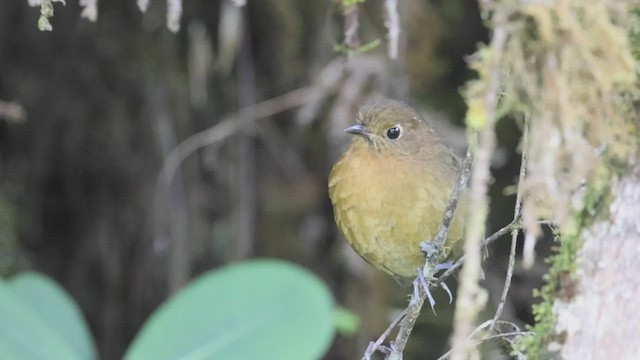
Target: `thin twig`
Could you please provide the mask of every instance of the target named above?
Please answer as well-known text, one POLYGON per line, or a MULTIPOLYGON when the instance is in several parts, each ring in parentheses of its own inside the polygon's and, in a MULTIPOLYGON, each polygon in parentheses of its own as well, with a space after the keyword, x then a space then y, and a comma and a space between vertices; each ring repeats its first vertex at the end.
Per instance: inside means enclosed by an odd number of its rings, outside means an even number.
POLYGON ((344 42, 348 49, 356 49, 360 47, 361 43, 359 37, 359 6, 355 3, 344 10, 344 42))
MULTIPOLYGON (((501 338, 510 337, 518 337, 530 335, 532 334, 532 332, 522 331, 518 331, 516 332, 502 333, 483 337, 483 338, 477 340, 474 344, 478 345, 484 342, 501 338)), ((452 350, 449 350, 444 354, 436 360, 443 360, 448 359, 451 354, 452 350)))
MULTIPOLYGON (((404 311, 396 318, 376 341, 369 348, 371 354, 377 350, 381 346, 395 326, 406 316, 410 308, 418 307, 416 305, 410 303, 404 311)), ((434 281, 430 284, 429 288, 432 290, 437 288, 443 282, 451 276, 457 269, 461 267, 465 260, 465 256, 462 256, 448 269, 443 273, 434 281)), ((485 239, 479 249, 489 245, 498 239, 511 231, 520 227, 519 223, 512 222, 500 229, 490 236, 485 239)), ((539 224, 549 224, 549 221, 540 221, 539 224)), ((422 301, 424 301, 424 294, 421 293, 422 301)))
MULTIPOLYGON (((471 340, 477 333, 490 326, 492 321, 488 320, 481 324, 476 327, 473 331, 467 338, 467 340, 471 340)), ((451 349, 436 360, 442 360, 446 359, 452 354, 453 350, 454 349, 451 349)))
MULTIPOLYGON (((438 232, 432 243, 432 247, 431 256, 427 256, 425 264, 425 275, 429 280, 433 274, 433 269, 438 260, 440 253, 438 249, 442 249, 444 245, 444 239, 446 239, 451 222, 460 197, 464 188, 465 188, 469 177, 471 165, 473 162, 473 154, 470 146, 465 157, 460 174, 450 197, 448 206, 444 213, 438 232)), ((425 299, 427 295, 425 291, 420 291, 419 296, 411 301, 406 309, 402 313, 373 345, 368 348, 363 359, 374 353, 384 341, 390 331, 397 323, 401 321, 399 331, 391 351, 397 356, 402 353, 414 326, 425 299)))
MULTIPOLYGON (((327 84, 325 85, 313 85, 297 89, 277 97, 257 103, 242 109, 237 113, 226 117, 216 125, 190 136, 175 147, 166 158, 157 178, 154 196, 154 208, 158 213, 155 220, 157 229, 163 222, 160 218, 160 210, 166 208, 163 203, 169 194, 172 182, 182 162, 189 156, 201 148, 216 144, 226 139, 251 122, 271 116, 306 103, 311 99, 315 99, 319 96, 327 96, 335 90, 335 84, 327 84)), ((164 251, 168 246, 166 237, 156 235, 154 246, 159 252, 164 251)))
MULTIPOLYGON (((390 333, 407 314, 408 309, 402 310, 402 312, 387 328, 376 341, 371 344, 367 349, 367 353, 372 354, 379 348, 386 339, 390 333)), ((361 359, 366 360, 370 360, 366 355, 361 359)))
POLYGON ((173 149, 167 157, 159 174, 157 182, 159 186, 168 187, 181 163, 190 155, 201 148, 215 144, 223 140, 232 135, 248 123, 256 120, 265 118, 295 107, 302 105, 318 91, 314 86, 308 86, 294 90, 282 95, 247 107, 240 110, 237 114, 229 116, 217 124, 205 130, 190 136, 173 149), (254 116, 245 116, 249 114, 254 116))
MULTIPOLYGON (((369 354, 373 354, 384 342, 390 333, 405 317, 410 308, 417 307, 410 303, 391 323, 388 327, 374 343, 368 347, 369 354)), ((521 229, 521 223, 512 221, 512 222, 498 230, 484 240, 478 250, 491 244, 501 237, 512 231, 521 229)), ((463 256, 453 263, 451 267, 441 274, 437 279, 430 283, 429 287, 430 291, 435 289, 452 275, 455 271, 461 267, 467 256, 463 256)), ((537 223, 543 225, 553 226, 552 222, 546 220, 542 220, 537 223)), ((365 355, 362 360, 369 360, 365 355)))
MULTIPOLYGON (((501 299, 493 318, 489 332, 493 331, 498 320, 502 315, 508 294, 510 288, 514 270, 517 240, 519 232, 518 228, 512 230, 512 236, 508 267, 501 299)), ((514 211, 513 222, 519 222, 521 217, 522 197, 522 190, 526 174, 528 141, 529 116, 525 115, 522 143, 522 152, 520 169, 518 183, 518 187, 514 211)))
MULTIPOLYGON (((476 340, 475 341, 476 346, 484 342, 495 339, 513 336, 521 336, 526 335, 531 333, 529 332, 522 332, 515 324, 507 323, 514 327, 518 331, 513 331, 505 333, 501 333, 493 335, 488 335, 476 340)), ((491 329, 495 324, 493 320, 487 320, 481 324, 476 327, 472 333, 468 336, 467 341, 472 340, 478 333, 487 328, 489 328, 489 334, 492 330, 491 329)), ((452 354, 453 349, 451 349, 437 359, 438 360, 443 360, 448 358, 452 354)))
MULTIPOLYGON (((448 205, 445 211, 436 236, 433 241, 429 243, 431 250, 427 253, 424 267, 423 274, 426 279, 432 279, 435 267, 440 259, 441 251, 447 238, 449 229, 459 201, 462 195, 464 189, 466 189, 474 157, 472 149, 472 144, 468 148, 460 173, 450 196, 448 205)), ((415 325, 425 299, 429 295, 424 289, 419 292, 418 298, 413 298, 406 312, 406 315, 400 323, 400 327, 392 348, 392 355, 401 358, 403 352, 409 337, 415 325)), ((475 134, 473 134, 471 143, 475 143, 475 134)))
POLYGON ((515 331, 517 332, 513 332, 501 333, 492 335, 484 337, 478 341, 482 342, 487 341, 488 341, 500 338, 516 336, 525 336, 533 334, 533 332, 527 331, 515 331))
POLYGON ((475 132, 471 138, 470 145, 467 150, 457 181, 450 197, 449 203, 444 213, 436 235, 431 243, 433 248, 432 253, 427 255, 427 259, 423 271, 427 277, 432 274, 433 266, 437 265, 438 262, 448 236, 448 233, 452 220, 463 190, 467 188, 467 184, 469 179, 474 158, 472 148, 476 141, 477 134, 475 132), (430 270, 427 266, 431 266, 430 270))
POLYGON ((387 17, 385 24, 388 29, 388 54, 389 58, 394 59, 398 59, 398 55, 400 28, 400 18, 398 12, 398 5, 397 0, 385 0, 385 5, 387 17))
MULTIPOLYGON (((513 222, 505 226, 497 231, 489 237, 484 240, 481 245, 477 248, 480 249, 492 243, 499 238, 508 233, 520 227, 519 223, 513 222)), ((438 286, 445 280, 449 277, 459 268, 460 268, 466 259, 466 255, 463 255, 448 269, 436 280, 430 285, 434 288, 438 286)))

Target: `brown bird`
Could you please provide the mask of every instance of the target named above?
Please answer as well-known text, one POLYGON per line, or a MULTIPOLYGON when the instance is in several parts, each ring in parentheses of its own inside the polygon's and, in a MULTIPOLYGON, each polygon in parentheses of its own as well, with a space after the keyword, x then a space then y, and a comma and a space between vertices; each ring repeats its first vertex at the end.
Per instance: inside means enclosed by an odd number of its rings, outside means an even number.
MULTIPOLYGON (((403 103, 392 100, 383 100, 364 107, 357 113, 357 124, 349 127, 345 131, 355 135, 350 147, 337 161, 329 175, 329 193, 333 206, 335 220, 342 234, 358 254, 375 267, 388 273, 402 284, 407 284, 416 277, 417 269, 424 265, 424 257, 418 245, 423 241, 430 241, 435 237, 455 182, 461 162, 449 144, 414 110, 403 103)), ((462 199, 450 228, 441 259, 460 256, 462 250, 463 224, 462 220, 466 202, 462 199)))

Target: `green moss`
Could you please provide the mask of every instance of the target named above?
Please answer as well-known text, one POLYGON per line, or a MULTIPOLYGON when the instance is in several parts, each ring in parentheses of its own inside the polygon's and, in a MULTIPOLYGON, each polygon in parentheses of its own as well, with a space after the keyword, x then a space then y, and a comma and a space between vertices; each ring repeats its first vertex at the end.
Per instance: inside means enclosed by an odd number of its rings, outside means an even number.
POLYGON ((629 36, 631 43, 632 54, 636 60, 640 60, 640 6, 634 6, 630 12, 630 15, 632 19, 632 23, 630 25, 629 36))
POLYGON ((547 349, 547 345, 557 337, 555 330, 556 319, 552 309, 554 299, 559 290, 562 278, 572 278, 575 268, 574 262, 579 244, 578 236, 565 238, 558 254, 554 255, 547 259, 552 264, 549 272, 545 277, 546 284, 540 290, 534 289, 534 296, 540 298, 541 302, 533 307, 533 312, 535 321, 535 325, 527 329, 533 332, 533 335, 523 337, 518 341, 514 347, 518 352, 526 353, 528 359, 543 359, 550 358, 552 354, 547 349))

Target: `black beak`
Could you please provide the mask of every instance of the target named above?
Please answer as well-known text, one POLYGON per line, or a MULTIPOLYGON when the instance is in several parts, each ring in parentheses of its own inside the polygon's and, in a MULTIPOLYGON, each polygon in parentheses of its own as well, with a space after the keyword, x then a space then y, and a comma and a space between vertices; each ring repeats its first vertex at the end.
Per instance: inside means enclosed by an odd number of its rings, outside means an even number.
POLYGON ((344 129, 345 132, 356 135, 364 136, 365 138, 369 138, 371 134, 365 126, 361 124, 356 124, 344 129))

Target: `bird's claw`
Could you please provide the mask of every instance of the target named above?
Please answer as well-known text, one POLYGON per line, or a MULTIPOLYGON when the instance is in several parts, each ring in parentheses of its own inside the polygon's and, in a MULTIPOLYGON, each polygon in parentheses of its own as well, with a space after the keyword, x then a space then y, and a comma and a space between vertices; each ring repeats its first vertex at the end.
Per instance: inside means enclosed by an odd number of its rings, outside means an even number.
MULTIPOLYGON (((445 270, 445 271, 450 269, 453 267, 453 263, 449 261, 441 263, 440 263, 434 266, 434 273, 438 273, 440 271, 445 270)), ((453 301, 453 296, 451 291, 444 281, 443 280, 440 284, 440 285, 447 293, 449 297, 449 303, 450 305, 453 301)))
POLYGON ((437 314, 435 310, 435 301, 429 289, 428 283, 424 276, 424 274, 422 270, 422 268, 418 268, 418 275, 415 281, 414 282, 414 296, 417 292, 419 294, 418 286, 422 286, 423 289, 428 299, 433 313, 437 316, 437 314))
POLYGON ((449 297, 449 304, 452 304, 453 300, 453 296, 451 291, 444 281, 440 283, 440 285, 447 293, 449 297))
POLYGON ((435 265, 434 270, 434 274, 442 270, 448 270, 453 267, 453 263, 451 261, 447 261, 447 262, 440 263, 435 265))
MULTIPOLYGON (((424 274, 424 270, 421 268, 417 269, 418 274, 417 278, 414 280, 413 285, 414 290, 411 302, 413 304, 415 300, 419 295, 419 286, 425 291, 426 296, 428 300, 433 313, 437 316, 435 309, 435 305, 436 303, 429 289, 429 284, 424 274)), ((450 262, 444 262, 434 266, 434 274, 440 271, 449 269, 454 265, 450 262)), ((445 291, 448 295, 449 299, 449 304, 453 303, 453 296, 451 291, 444 281, 439 284, 445 291)))

